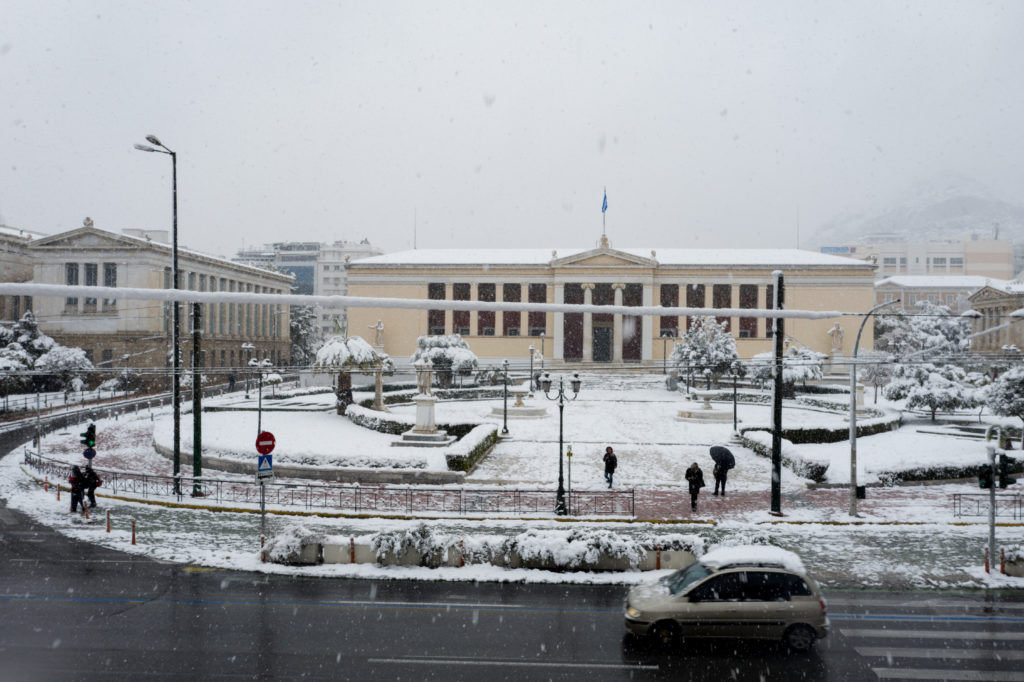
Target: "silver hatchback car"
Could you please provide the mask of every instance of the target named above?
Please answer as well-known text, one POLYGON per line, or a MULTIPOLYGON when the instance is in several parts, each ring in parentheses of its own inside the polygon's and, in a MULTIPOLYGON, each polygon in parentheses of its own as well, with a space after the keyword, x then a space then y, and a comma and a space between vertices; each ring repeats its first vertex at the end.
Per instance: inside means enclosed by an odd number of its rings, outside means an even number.
POLYGON ((777 639, 795 651, 808 651, 817 639, 825 637, 829 629, 826 602, 815 582, 807 575, 798 556, 776 547, 751 546, 724 548, 710 552, 698 561, 655 582, 636 586, 628 593, 624 607, 625 628, 636 635, 650 636, 663 645, 673 644, 681 637, 702 637, 777 639))

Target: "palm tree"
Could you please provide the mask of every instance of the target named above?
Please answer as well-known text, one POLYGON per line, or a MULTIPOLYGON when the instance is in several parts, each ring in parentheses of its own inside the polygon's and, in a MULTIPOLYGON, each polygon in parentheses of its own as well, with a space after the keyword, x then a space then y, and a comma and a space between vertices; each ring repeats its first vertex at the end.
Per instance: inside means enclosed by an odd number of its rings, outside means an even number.
MULTIPOLYGON (((347 408, 353 401, 352 395, 351 374, 352 370, 365 372, 380 371, 393 372, 394 368, 391 358, 386 354, 375 351, 373 347, 359 336, 348 337, 340 335, 330 337, 317 352, 313 368, 314 373, 326 372, 338 374, 336 390, 338 415, 344 415, 347 408)), ((379 395, 376 402, 380 403, 379 395)))

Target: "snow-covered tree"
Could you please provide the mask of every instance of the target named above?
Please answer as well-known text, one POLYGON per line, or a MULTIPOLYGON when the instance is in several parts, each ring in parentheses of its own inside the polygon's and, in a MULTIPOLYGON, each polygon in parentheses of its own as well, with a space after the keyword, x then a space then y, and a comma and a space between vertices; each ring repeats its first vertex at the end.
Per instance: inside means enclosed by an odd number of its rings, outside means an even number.
MULTIPOLYGON (((1003 373, 990 385, 985 390, 985 403, 993 413, 1002 416, 1016 417, 1024 421, 1024 367, 1018 366, 1003 373)), ((1021 439, 1021 448, 1024 449, 1024 428, 1022 428, 1021 439)))
POLYGON ((953 314, 947 306, 934 304, 924 300, 917 304, 915 312, 880 313, 875 316, 875 349, 893 354, 898 360, 916 353, 918 358, 924 355, 921 351, 932 350, 938 353, 954 354, 966 350, 969 344, 967 337, 970 333, 970 322, 966 319, 953 314))
POLYGON ((717 381, 720 376, 739 362, 735 340, 727 330, 724 323, 719 323, 713 316, 695 317, 692 326, 686 331, 675 345, 668 361, 684 372, 688 369, 707 379, 717 381))
POLYGON ((47 352, 57 344, 53 339, 40 331, 37 320, 32 311, 26 311, 20 320, 14 324, 12 330, 13 337, 12 341, 17 343, 32 357, 34 365, 35 360, 47 352))
POLYGON ((866 350, 858 353, 857 364, 857 379, 867 385, 874 387, 874 401, 877 405, 878 390, 889 383, 893 377, 893 371, 892 356, 886 352, 866 350))
POLYGON ((977 406, 977 401, 980 376, 976 374, 969 375, 961 367, 949 364, 938 366, 928 363, 921 364, 900 364, 895 367, 893 381, 887 385, 882 393, 889 400, 905 400, 906 407, 910 409, 924 408, 930 411, 933 422, 938 411, 949 412, 959 409, 967 409, 977 406))
POLYGON ((290 355, 290 364, 294 367, 308 367, 315 362, 318 349, 322 346, 324 341, 318 319, 317 307, 311 305, 290 307, 290 338, 291 342, 290 355))
MULTIPOLYGON (((0 349, 0 394, 6 399, 11 394, 23 391, 31 384, 28 372, 31 366, 31 358, 17 342, 11 342, 5 347, 0 349)), ((0 328, 9 332, 6 328, 0 328)))
POLYGON ((428 357, 432 364, 435 378, 439 386, 448 387, 454 384, 454 375, 469 376, 478 368, 478 358, 470 349, 468 343, 458 334, 451 335, 421 336, 417 338, 417 350, 410 358, 413 363, 428 357))
MULTIPOLYGON (((783 382, 786 386, 785 395, 792 395, 795 383, 799 381, 804 383, 808 380, 821 379, 823 375, 822 366, 826 356, 808 348, 793 346, 784 353, 782 357, 783 382)), ((755 355, 744 365, 749 377, 763 384, 771 382, 774 363, 774 352, 764 352, 755 355)))
POLYGON ((77 348, 70 348, 54 344, 49 351, 37 358, 34 364, 35 370, 46 374, 44 383, 50 390, 80 390, 83 383, 82 376, 93 369, 93 365, 87 358, 84 350, 77 348))
POLYGON ((361 337, 332 336, 328 338, 322 347, 317 351, 313 365, 314 373, 325 372, 337 374, 337 413, 343 415, 353 401, 351 383, 351 371, 371 372, 380 368, 387 373, 392 373, 394 369, 393 361, 387 354, 379 353, 361 337))

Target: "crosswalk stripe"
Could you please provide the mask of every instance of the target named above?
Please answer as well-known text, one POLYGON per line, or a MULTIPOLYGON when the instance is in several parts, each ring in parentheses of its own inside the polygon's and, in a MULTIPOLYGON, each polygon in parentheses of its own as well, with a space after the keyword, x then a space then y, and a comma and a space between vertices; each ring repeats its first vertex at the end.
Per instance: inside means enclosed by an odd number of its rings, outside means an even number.
POLYGON ((973 670, 919 669, 879 668, 871 668, 880 679, 927 680, 1004 682, 1024 682, 1024 672, 1010 671, 973 670))
POLYGON ((1024 641, 1024 632, 997 632, 950 630, 912 630, 841 628, 840 633, 847 637, 874 637, 908 639, 980 639, 1010 641, 1024 641))
POLYGON ((1024 660, 1024 651, 1018 650, 996 649, 945 649, 911 648, 875 647, 855 647, 856 653, 868 657, 917 658, 961 659, 976 659, 996 661, 1008 660, 1024 660))

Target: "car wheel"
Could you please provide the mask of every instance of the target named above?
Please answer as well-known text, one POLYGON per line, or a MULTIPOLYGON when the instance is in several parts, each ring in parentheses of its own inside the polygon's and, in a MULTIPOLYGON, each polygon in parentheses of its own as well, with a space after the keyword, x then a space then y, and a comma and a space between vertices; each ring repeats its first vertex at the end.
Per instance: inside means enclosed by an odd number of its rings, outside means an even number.
POLYGON ((672 646, 678 641, 679 635, 679 628, 674 622, 668 621, 654 623, 650 631, 650 635, 655 644, 661 647, 666 648, 672 646))
POLYGON ((791 650, 798 652, 808 652, 818 637, 815 632, 810 626, 799 624, 792 626, 786 630, 783 636, 783 643, 791 650))

